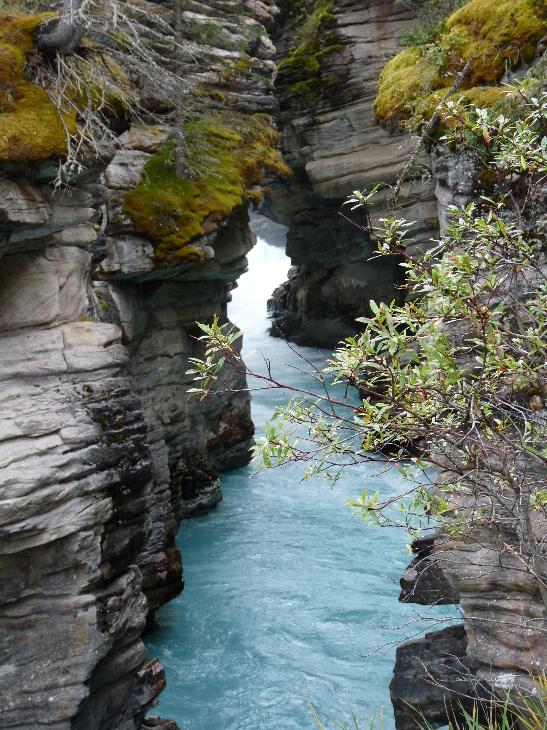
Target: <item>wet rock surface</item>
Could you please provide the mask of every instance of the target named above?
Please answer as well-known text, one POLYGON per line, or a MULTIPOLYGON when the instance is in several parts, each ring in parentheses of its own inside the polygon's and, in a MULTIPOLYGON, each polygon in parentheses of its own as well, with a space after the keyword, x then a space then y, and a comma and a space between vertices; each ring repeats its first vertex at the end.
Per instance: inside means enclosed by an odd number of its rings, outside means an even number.
POLYGON ((399 601, 403 603, 410 603, 424 605, 442 605, 459 603, 459 596, 447 579, 442 569, 442 557, 434 552, 434 540, 417 540, 412 545, 412 551, 417 554, 400 580, 401 590, 399 601))
MULTIPOLYGON (((446 629, 426 635, 424 639, 407 642, 398 647, 391 690, 398 730, 410 727, 412 715, 405 703, 418 707, 430 723, 446 724, 446 715, 442 711, 445 701, 457 708, 458 694, 465 694, 464 708, 471 710, 474 698, 485 700, 485 708, 492 697, 504 701, 511 686, 524 694, 534 693, 534 677, 545 665, 545 633, 546 611, 535 580, 518 559, 504 547, 515 542, 515 535, 509 530, 486 526, 475 530, 473 536, 454 542, 441 533, 430 547, 423 572, 417 567, 424 558, 419 556, 414 559, 401 580, 401 601, 422 604, 449 603, 451 598, 460 605, 463 622, 452 634, 446 629)), ((544 534, 544 525, 534 525, 539 534, 544 534)))

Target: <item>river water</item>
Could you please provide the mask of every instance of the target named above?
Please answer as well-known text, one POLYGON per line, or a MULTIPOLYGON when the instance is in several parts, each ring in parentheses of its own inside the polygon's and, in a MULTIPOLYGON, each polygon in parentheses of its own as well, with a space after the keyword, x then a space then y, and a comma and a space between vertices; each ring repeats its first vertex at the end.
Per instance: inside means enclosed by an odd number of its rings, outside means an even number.
MULTIPOLYGON (((375 715, 375 728, 394 728, 389 689, 395 654, 394 645, 363 658, 383 644, 415 634, 415 624, 395 631, 413 617, 415 608, 431 616, 449 615, 447 608, 427 609, 398 604, 398 579, 409 563, 404 532, 365 526, 345 504, 345 500, 360 495, 374 470, 371 464, 358 468, 331 490, 323 481, 300 482, 302 471, 292 469, 263 472, 252 478, 253 465, 222 476, 223 502, 207 516, 181 523, 177 540, 183 557, 185 593, 157 612, 159 627, 147 640, 149 656, 158 656, 166 670, 167 686, 154 713, 175 720, 182 730, 301 730, 318 727, 305 698, 311 701, 326 729, 336 727, 328 718, 350 725, 350 704, 361 728, 375 715)), ((266 301, 275 287, 285 279, 289 263, 282 246, 283 230, 254 217, 254 226, 261 237, 249 256, 249 272, 241 277, 229 308, 229 317, 244 330, 244 354, 260 347, 286 382, 308 384, 307 377, 294 369, 284 369, 282 364, 303 365, 281 340, 267 336, 266 301)), ((252 414, 259 436, 273 405, 284 399, 282 394, 270 391, 253 394, 252 414)), ((376 478, 373 486, 385 495, 400 489, 401 483, 392 475, 376 478)), ((299 348, 317 364, 330 353, 309 348, 299 348)), ((258 352, 248 361, 258 365, 258 352)))

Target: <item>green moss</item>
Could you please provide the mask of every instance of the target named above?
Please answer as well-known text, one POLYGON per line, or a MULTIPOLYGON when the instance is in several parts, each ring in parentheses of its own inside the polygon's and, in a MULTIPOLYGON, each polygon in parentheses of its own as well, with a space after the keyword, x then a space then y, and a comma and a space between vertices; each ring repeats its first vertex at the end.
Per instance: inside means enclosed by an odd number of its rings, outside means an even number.
POLYGON ((234 63, 232 68, 235 72, 242 73, 248 72, 250 67, 250 59, 247 58, 243 58, 234 63))
POLYGON ((299 98, 305 102, 307 106, 311 109, 315 108, 317 101, 318 94, 317 93, 318 80, 313 78, 308 81, 301 81, 294 84, 288 89, 293 99, 298 99, 299 98))
MULTIPOLYGON (((321 72, 321 65, 330 53, 341 51, 343 47, 332 28, 336 25, 336 17, 332 14, 333 0, 316 0, 311 7, 311 12, 308 12, 308 5, 297 0, 291 2, 285 3, 293 10, 293 20, 297 26, 289 55, 279 64, 276 85, 280 93, 282 105, 288 103, 296 97, 304 101, 309 108, 314 109, 317 103, 321 72)), ((289 9, 285 8, 285 14, 289 9)))
POLYGON ((338 36, 334 33, 329 33, 323 37, 323 43, 326 48, 328 46, 339 45, 339 40, 338 36))
POLYGON ((526 64, 530 64, 535 58, 537 45, 535 44, 531 44, 520 49, 520 55, 523 60, 526 64))
POLYGON ((390 129, 409 123, 416 125, 426 117, 431 108, 431 92, 449 89, 453 80, 470 58, 474 57, 469 74, 461 88, 482 87, 498 83, 508 65, 514 68, 522 58, 529 63, 534 57, 537 43, 547 31, 547 3, 543 0, 473 0, 452 14, 446 21, 438 42, 419 48, 407 49, 390 61, 383 70, 379 80, 379 88, 374 108, 381 123, 390 129))
POLYGON ((315 93, 312 87, 317 85, 318 81, 315 79, 310 79, 309 81, 303 82, 298 82, 292 86, 290 90, 294 94, 315 93))
MULTIPOLYGON (((479 109, 489 108, 487 109, 501 108, 509 92, 507 88, 498 86, 486 86, 482 87, 473 87, 456 93, 447 98, 447 102, 457 102, 461 105, 479 109)), ((423 106, 424 117, 430 117, 436 108, 440 100, 449 91, 449 87, 444 89, 440 89, 425 99, 423 106)), ((441 112, 441 117, 440 132, 443 132, 447 126, 453 125, 453 120, 446 119, 441 112)))
POLYGON ((410 118, 425 92, 429 91, 437 74, 436 69, 427 66, 423 60, 421 51, 416 48, 410 48, 400 53, 385 66, 379 78, 379 91, 373 106, 374 111, 382 124, 390 129, 397 127, 401 121, 410 118))
POLYGON ((270 114, 263 112, 258 112, 253 115, 253 119, 256 121, 261 121, 265 123, 269 126, 270 126, 272 122, 272 118, 270 114))
POLYGON ((541 1, 527 0, 474 0, 450 16, 445 25, 445 33, 465 33, 465 40, 461 48, 461 57, 465 63, 476 53, 476 58, 471 67, 470 86, 488 83, 497 82, 504 73, 506 61, 516 66, 522 50, 527 49, 527 54, 531 45, 535 46, 547 30, 547 4, 541 1))
POLYGON ((81 60, 78 65, 79 71, 86 82, 84 90, 84 85, 73 86, 68 92, 72 100, 81 112, 89 106, 95 109, 100 109, 104 117, 112 119, 121 117, 136 100, 135 94, 131 88, 130 80, 125 73, 114 60, 105 53, 94 55, 93 65, 81 60), (101 72, 114 83, 109 87, 105 88, 95 82, 97 67, 100 63, 102 67, 101 72))
POLYGON ((505 87, 473 87, 469 89, 451 96, 447 101, 457 101, 459 98, 463 104, 480 108, 493 108, 505 99, 508 91, 505 87))
POLYGON ((294 83, 298 81, 307 81, 313 78, 316 78, 320 70, 320 66, 316 56, 320 51, 319 39, 313 39, 302 44, 296 49, 291 54, 288 58, 283 60, 278 66, 278 78, 285 83, 294 83))
POLYGON ((186 245, 179 249, 174 252, 174 256, 179 260, 185 260, 197 262, 201 260, 202 255, 199 249, 194 246, 190 245, 186 245))
POLYGON ((321 51, 316 54, 316 59, 320 64, 322 59, 328 55, 333 52, 339 52, 343 50, 343 46, 340 44, 328 46, 321 51))
MULTIPOLYGON (((271 80, 269 75, 265 75, 264 71, 259 62, 253 65, 250 58, 243 58, 234 63, 227 63, 227 68, 221 73, 221 78, 227 81, 237 76, 244 78, 257 80, 269 84, 271 80)), ((245 51, 249 49, 239 49, 245 51)))
POLYGON ((197 93, 204 97, 207 97, 217 103, 223 104, 226 97, 225 93, 221 92, 217 89, 200 86, 195 87, 197 93))
POLYGON ((273 146, 279 141, 277 135, 263 115, 256 115, 249 121, 232 113, 230 119, 200 120, 186 126, 189 166, 195 172, 192 180, 178 179, 174 173, 174 142, 170 139, 158 154, 146 165, 142 185, 124 195, 124 210, 133 220, 136 231, 152 240, 157 261, 173 262, 178 259, 195 260, 200 256, 198 248, 187 245, 195 238, 213 229, 246 199, 252 198, 251 187, 260 182, 264 169, 289 177, 291 172, 273 146))
POLYGON ((336 17, 332 13, 328 12, 320 12, 318 15, 318 22, 326 27, 336 25, 336 17))
POLYGON ((76 122, 74 116, 65 115, 62 120, 44 89, 30 82, 25 75, 26 56, 34 51, 32 35, 47 15, 29 15, 1 12, 0 17, 0 161, 37 162, 50 158, 61 157, 67 152, 66 134, 63 124, 63 120, 71 133, 76 132, 76 122))

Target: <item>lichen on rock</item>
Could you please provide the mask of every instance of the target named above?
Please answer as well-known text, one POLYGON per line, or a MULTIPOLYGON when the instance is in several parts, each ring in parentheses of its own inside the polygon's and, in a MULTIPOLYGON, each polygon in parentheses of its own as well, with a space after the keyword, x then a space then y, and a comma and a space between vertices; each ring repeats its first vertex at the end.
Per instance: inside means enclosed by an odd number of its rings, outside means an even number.
POLYGON ((290 15, 296 27, 292 47, 288 55, 278 64, 278 75, 276 83, 282 94, 293 100, 298 99, 311 109, 315 108, 319 92, 321 65, 331 53, 341 51, 343 47, 335 33, 336 17, 333 13, 333 0, 316 0, 308 10, 309 3, 304 3, 300 0, 286 0, 282 7, 286 15, 290 15))

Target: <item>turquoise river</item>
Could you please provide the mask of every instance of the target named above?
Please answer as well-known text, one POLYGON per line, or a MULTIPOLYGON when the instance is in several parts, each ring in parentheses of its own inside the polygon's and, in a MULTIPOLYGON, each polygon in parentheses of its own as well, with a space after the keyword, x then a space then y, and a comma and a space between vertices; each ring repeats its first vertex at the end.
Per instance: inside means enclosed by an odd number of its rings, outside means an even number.
MULTIPOLYGON (((398 581, 409 562, 404 531, 366 527, 345 504, 346 499, 360 495, 375 469, 370 465, 357 468, 332 490, 322 481, 301 482, 301 470, 269 470, 251 478, 252 465, 221 476, 223 502, 207 516, 183 522, 177 535, 184 565, 185 589, 181 596, 157 612, 159 627, 146 639, 150 656, 158 656, 166 669, 167 687, 154 714, 176 720, 181 730, 302 730, 318 726, 305 698, 309 698, 326 730, 337 727, 332 720, 350 725, 350 704, 362 729, 375 716, 374 729, 394 730, 389 691, 395 656, 394 642, 417 632, 415 624, 396 630, 415 617, 416 609, 429 616, 449 616, 449 608, 426 609, 398 603, 398 581)), ((261 348, 287 383, 307 383, 307 376, 282 364, 303 366, 282 341, 267 335, 266 301, 275 287, 285 279, 289 263, 281 244, 280 227, 266 225, 256 214, 252 220, 260 238, 248 257, 250 270, 240 278, 228 315, 244 332, 244 354, 261 348)), ((282 393, 268 391, 253 394, 252 413, 259 436, 273 405, 284 399, 282 393)), ((373 486, 386 495, 402 487, 395 475, 374 478, 373 486)), ((316 363, 320 364, 329 353, 309 348, 300 348, 316 363)), ((258 363, 259 353, 253 354, 249 363, 258 363)))

